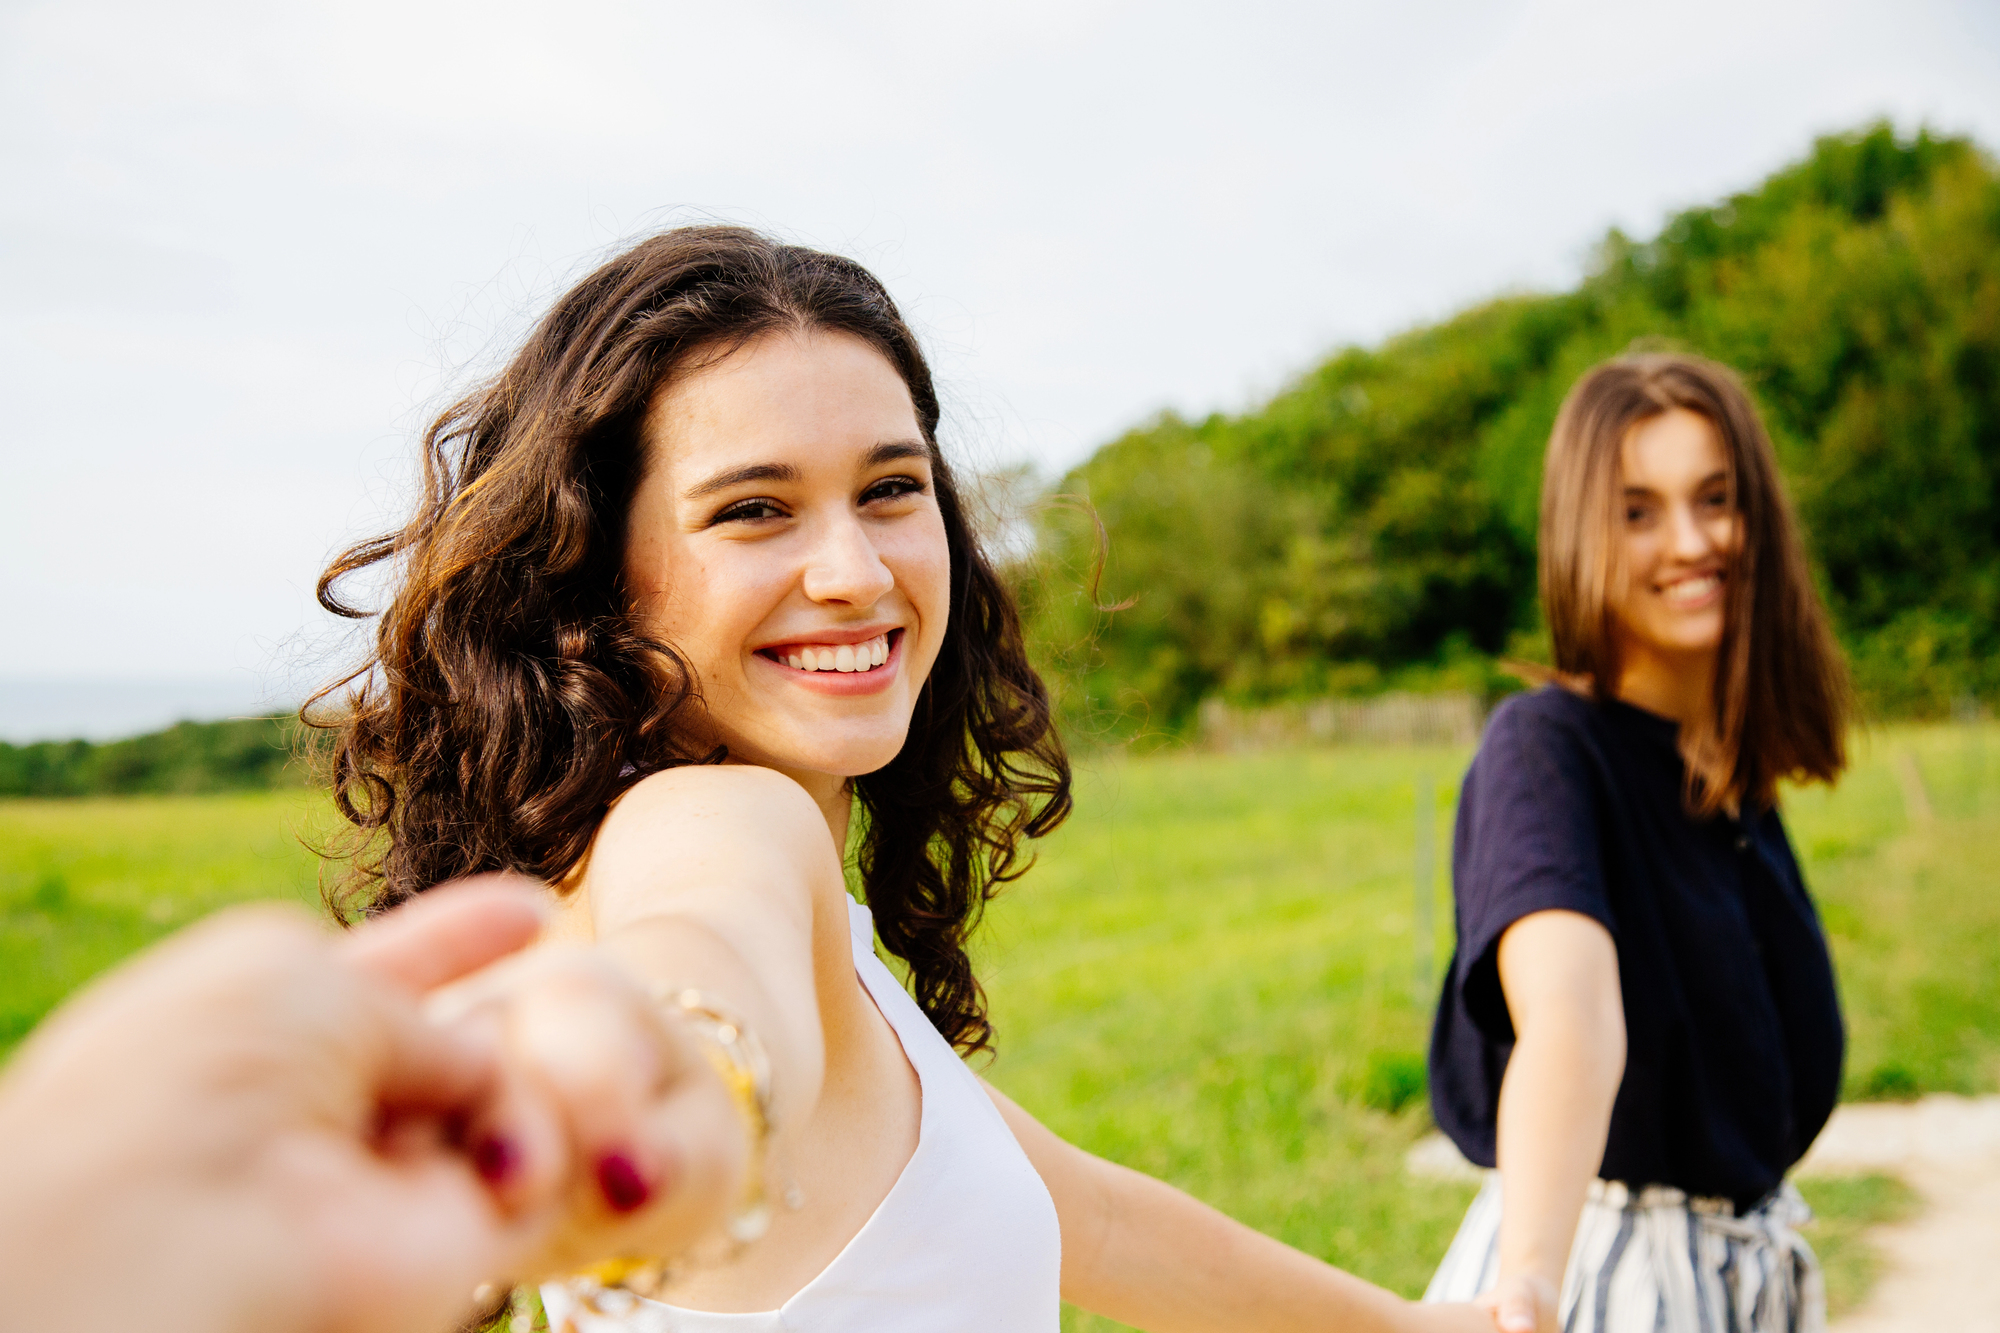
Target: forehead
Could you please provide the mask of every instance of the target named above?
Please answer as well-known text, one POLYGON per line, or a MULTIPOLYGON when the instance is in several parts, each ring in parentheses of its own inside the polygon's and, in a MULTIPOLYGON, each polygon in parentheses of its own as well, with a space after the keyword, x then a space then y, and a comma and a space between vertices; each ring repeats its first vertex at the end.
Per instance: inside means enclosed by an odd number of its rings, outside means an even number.
POLYGON ((651 465, 675 473, 704 472, 713 467, 754 462, 786 463, 803 468, 817 462, 837 463, 884 442, 922 438, 911 396, 898 371, 878 350, 859 338, 840 332, 788 330, 759 337, 664 386, 649 404, 642 431, 651 465))
POLYGON ((1628 488, 1675 490, 1698 485, 1720 473, 1726 476, 1731 468, 1728 454, 1712 423, 1701 414, 1682 408, 1674 408, 1633 424, 1622 440, 1620 454, 1622 482, 1628 488))

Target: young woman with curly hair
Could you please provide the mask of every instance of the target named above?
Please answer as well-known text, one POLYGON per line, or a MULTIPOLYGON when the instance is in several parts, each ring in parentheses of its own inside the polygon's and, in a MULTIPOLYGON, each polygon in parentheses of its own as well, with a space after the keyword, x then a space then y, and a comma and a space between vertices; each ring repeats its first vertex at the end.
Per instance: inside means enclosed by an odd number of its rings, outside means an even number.
MULTIPOLYGON (((561 298, 502 373, 446 413, 428 434, 423 502, 408 526, 339 557, 320 585, 324 604, 352 616, 338 580, 380 566, 394 581, 369 664, 351 680, 334 747, 336 798, 365 841, 348 893, 373 909, 476 870, 524 870, 554 886, 560 935, 611 951, 658 989, 672 1022, 687 1004, 741 1098, 772 1206, 767 1231, 752 1209, 726 1253, 636 1282, 658 1300, 563 1283, 544 1288, 552 1319, 578 1329, 1054 1331, 1061 1297, 1149 1330, 1492 1327, 1482 1310, 1414 1306, 1243 1227, 1164 1185, 1070 1147, 977 1077, 959 1059, 992 1039, 966 941, 993 890, 1025 869, 1020 844, 1055 827, 1069 810, 1070 771, 1008 593, 984 554, 937 440, 939 404, 919 345, 880 284, 854 262, 722 226, 667 231, 615 257, 561 298), (853 862, 867 906, 848 897, 844 861, 853 862), (877 942, 906 969, 907 990, 876 955, 877 942)), ((646 1257, 656 1214, 671 1210, 677 1163, 635 1151, 603 1154, 594 1197, 579 1198, 572 1251, 646 1257)))

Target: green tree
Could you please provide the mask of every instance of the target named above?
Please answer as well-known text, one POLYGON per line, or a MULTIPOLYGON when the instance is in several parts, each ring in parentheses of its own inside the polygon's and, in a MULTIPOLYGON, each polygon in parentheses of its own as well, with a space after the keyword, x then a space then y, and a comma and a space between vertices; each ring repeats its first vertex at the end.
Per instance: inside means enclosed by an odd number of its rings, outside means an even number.
POLYGON ((1876 127, 1819 141, 1809 156, 1751 191, 1675 216, 1647 243, 1611 232, 1575 291, 1498 300, 1368 349, 1345 348, 1252 412, 1191 423, 1168 414, 1104 446, 1057 487, 1094 505, 1111 540, 1098 597, 1084 595, 1098 540, 1094 525, 1070 506, 1043 507, 1035 556, 1016 568, 1037 647, 1063 687, 1070 717, 1098 728, 1179 728, 1210 693, 1250 700, 1383 686, 1475 653, 1491 656, 1537 623, 1534 552, 1542 451, 1563 393, 1590 364, 1637 346, 1684 347, 1736 366, 1761 402, 1781 451, 1825 590, 1869 702, 1883 711, 1936 712, 1969 695, 2000 695, 2000 409, 2000 172, 1970 141, 1876 127), (1106 615, 1094 605, 1128 599, 1131 608, 1106 615))

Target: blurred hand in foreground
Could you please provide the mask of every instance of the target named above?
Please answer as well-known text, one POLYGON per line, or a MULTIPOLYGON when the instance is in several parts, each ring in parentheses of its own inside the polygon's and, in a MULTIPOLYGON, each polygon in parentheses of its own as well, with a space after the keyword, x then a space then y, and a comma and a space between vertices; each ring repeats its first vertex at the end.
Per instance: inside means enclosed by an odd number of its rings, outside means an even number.
POLYGON ((227 911, 146 952, 68 1002, 32 1036, 0 1077, 0 1292, 9 1324, 49 1333, 110 1329, 431 1333, 460 1319, 480 1281, 546 1270, 635 1239, 670 1253, 718 1222, 741 1175, 746 1140, 727 1093, 685 1032, 665 1020, 620 969, 592 951, 536 953, 478 981, 478 1006, 450 1022, 423 1013, 425 995, 530 943, 543 923, 540 886, 493 877, 439 889, 336 940, 299 911, 261 906, 227 911))
POLYGON ((1499 1333, 1558 1333, 1559 1294, 1554 1285, 1545 1278, 1526 1274, 1518 1274, 1503 1278, 1493 1289, 1476 1302, 1492 1311, 1499 1333))
POLYGON ((752 1141, 742 1112, 678 1010, 670 1012, 603 950, 551 944, 493 966, 434 997, 429 1012, 452 1030, 477 1035, 504 1053, 501 1088, 471 1132, 475 1143, 494 1143, 502 1133, 523 1168, 501 1184, 529 1198, 551 1200, 549 1221, 505 1271, 512 1280, 559 1278, 609 1258, 669 1259, 719 1232, 742 1195, 752 1141))

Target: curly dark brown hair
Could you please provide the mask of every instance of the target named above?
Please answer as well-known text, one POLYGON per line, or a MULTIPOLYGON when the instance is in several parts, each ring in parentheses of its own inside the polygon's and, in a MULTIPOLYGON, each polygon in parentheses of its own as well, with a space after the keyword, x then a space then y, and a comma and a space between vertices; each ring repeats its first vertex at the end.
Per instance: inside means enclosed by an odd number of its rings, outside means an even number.
POLYGON ((301 720, 329 734, 329 783, 351 835, 328 854, 348 861, 327 899, 342 917, 383 909, 456 875, 507 868, 556 881, 580 861, 611 801, 650 771, 724 757, 695 743, 682 721, 700 686, 680 653, 642 631, 621 574, 627 512, 643 469, 641 421, 661 385, 766 333, 789 329, 845 332, 879 350, 907 384, 930 455, 951 564, 949 625, 900 752, 886 767, 851 782, 864 819, 855 862, 884 945, 908 964, 912 993, 941 1033, 966 1054, 990 1047, 991 1030, 965 945, 988 899, 1027 868, 1021 841, 1049 833, 1070 810, 1070 772, 1043 683, 1029 662, 1015 603, 984 553, 936 439, 939 405, 925 356, 884 287, 858 263, 732 227, 702 226, 656 234, 603 264, 559 299, 503 371, 445 411, 423 436, 422 497, 405 526, 342 551, 318 581, 319 603, 340 617, 369 617, 338 591, 345 577, 384 565, 395 579, 365 662, 307 702, 301 720))

